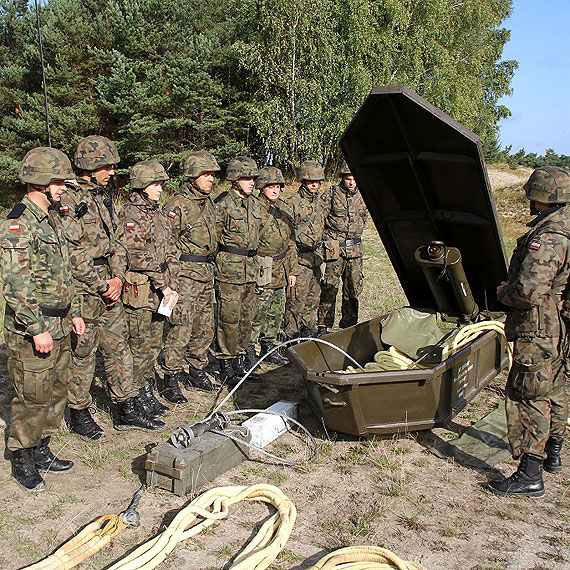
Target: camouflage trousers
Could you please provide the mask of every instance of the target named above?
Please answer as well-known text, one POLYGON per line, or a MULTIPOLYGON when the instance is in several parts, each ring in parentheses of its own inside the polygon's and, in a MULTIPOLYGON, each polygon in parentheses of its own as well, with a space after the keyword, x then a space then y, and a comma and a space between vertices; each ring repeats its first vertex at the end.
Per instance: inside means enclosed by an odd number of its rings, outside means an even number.
POLYGON ((341 257, 337 260, 326 262, 325 273, 321 285, 320 303, 318 313, 318 323, 330 328, 334 326, 336 300, 339 287, 339 280, 342 279, 342 298, 340 327, 344 328, 355 325, 358 321, 359 297, 363 289, 363 257, 348 259, 341 257))
POLYGON ((154 367, 161 349, 164 324, 164 316, 148 310, 125 307, 125 311, 128 325, 128 343, 131 351, 133 362, 133 380, 134 386, 140 389, 144 384, 146 380, 154 378, 154 367))
POLYGON ((285 333, 288 338, 293 338, 298 337, 302 327, 315 329, 317 321, 317 312, 319 304, 321 289, 320 285, 322 276, 321 266, 309 267, 300 264, 296 283, 295 287, 288 288, 287 292, 284 322, 284 327, 285 333))
POLYGON ((169 320, 170 326, 167 333, 162 366, 163 370, 166 374, 172 374, 182 370, 187 362, 194 368, 202 370, 208 365, 207 353, 214 336, 214 287, 212 281, 202 282, 180 276, 178 290, 180 297, 169 320))
POLYGON ((16 394, 11 403, 11 416, 7 447, 11 451, 36 447, 40 442, 41 438, 56 431, 61 421, 67 400, 67 386, 71 371, 70 335, 53 341, 53 350, 47 354, 40 354, 35 351, 32 338, 14 333, 5 329, 4 334, 8 357, 7 366, 16 394))
POLYGON ((506 408, 508 436, 515 460, 525 453, 544 458, 544 449, 550 435, 563 437, 566 433, 568 414, 568 395, 566 385, 567 372, 565 358, 558 358, 557 339, 545 338, 519 338, 514 341, 514 360, 506 383, 506 408))
POLYGON ((285 287, 278 288, 265 288, 259 297, 259 307, 253 323, 252 331, 251 342, 256 343, 258 339, 272 341, 276 339, 284 319, 285 303, 285 287))
POLYGON ((255 283, 235 284, 220 282, 216 282, 217 322, 216 338, 217 344, 216 357, 224 359, 231 358, 244 353, 250 342, 251 338, 253 320, 257 312, 258 302, 255 283))
POLYGON ((68 406, 75 409, 85 409, 91 405, 92 401, 90 390, 94 375, 97 349, 101 350, 107 383, 111 398, 114 402, 121 402, 137 395, 138 391, 133 382, 133 361, 128 342, 127 322, 123 305, 119 302, 111 307, 107 307, 101 298, 89 295, 81 295, 81 314, 87 327, 84 335, 78 337, 72 333, 72 352, 73 374, 68 387, 68 406))

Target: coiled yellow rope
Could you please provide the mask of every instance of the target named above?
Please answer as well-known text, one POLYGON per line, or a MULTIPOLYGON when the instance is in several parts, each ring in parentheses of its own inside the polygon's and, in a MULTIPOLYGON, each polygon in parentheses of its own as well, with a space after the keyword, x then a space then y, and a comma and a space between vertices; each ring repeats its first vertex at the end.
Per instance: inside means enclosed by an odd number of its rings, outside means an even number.
MULTIPOLYGON (((458 331, 449 344, 444 344, 442 350, 442 360, 444 360, 471 343, 480 335, 489 331, 494 331, 505 337, 504 324, 499 321, 483 321, 467 325, 458 331)), ((407 370, 415 361, 396 348, 392 346, 387 350, 380 351, 375 354, 373 362, 366 363, 364 366, 366 372, 379 371, 388 371, 407 370)), ((420 363, 413 368, 416 369, 424 369, 433 367, 435 364, 420 363)), ((509 368, 512 363, 512 349, 509 343, 506 343, 509 360, 509 368)), ((363 371, 349 365, 344 372, 351 373, 357 373, 363 371)))
POLYGON ((151 570, 160 564, 179 542, 194 536, 217 521, 226 517, 230 506, 241 501, 259 501, 271 504, 278 510, 262 526, 256 536, 236 558, 230 568, 234 570, 258 569, 262 570, 268 567, 283 548, 291 533, 296 517, 296 509, 294 503, 275 486, 259 484, 251 486, 238 486, 218 487, 204 493, 195 499, 186 507, 179 512, 167 528, 158 536, 146 542, 120 561, 111 566, 108 570, 151 570), (201 522, 196 523, 199 518, 201 522))
POLYGON ((331 570, 335 569, 344 570, 425 570, 422 566, 416 563, 401 560, 398 556, 386 549, 372 546, 355 546, 339 549, 323 557, 313 566, 307 570, 331 570))
POLYGON ((103 515, 95 521, 89 524, 77 535, 66 543, 51 555, 40 561, 24 568, 21 570, 69 570, 95 554, 105 547, 111 539, 127 527, 122 521, 122 515, 103 515))

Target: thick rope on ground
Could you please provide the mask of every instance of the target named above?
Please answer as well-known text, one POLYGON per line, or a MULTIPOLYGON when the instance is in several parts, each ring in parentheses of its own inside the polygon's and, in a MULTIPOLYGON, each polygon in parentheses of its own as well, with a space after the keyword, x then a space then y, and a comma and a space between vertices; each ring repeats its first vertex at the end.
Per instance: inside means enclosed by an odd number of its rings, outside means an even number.
POLYGON ((236 558, 230 568, 232 570, 264 570, 273 562, 289 538, 296 518, 296 509, 294 503, 275 486, 261 484, 250 486, 237 486, 219 487, 206 492, 196 498, 186 507, 179 512, 167 528, 158 536, 146 542, 120 561, 111 566, 108 570, 151 570, 157 567, 174 549, 178 543, 196 535, 209 526, 227 516, 230 506, 241 501, 257 501, 272 504, 278 511, 266 521, 252 540, 236 558))
POLYGON ((69 570, 95 554, 105 547, 110 541, 114 537, 127 527, 122 521, 122 515, 115 515, 111 514, 102 516, 82 529, 80 533, 63 545, 51 555, 40 561, 24 568, 21 570, 69 570))
POLYGON ((368 546, 355 546, 339 549, 323 557, 313 566, 307 570, 395 570, 426 570, 422 566, 416 563, 401 560, 398 556, 386 549, 380 547, 368 546))

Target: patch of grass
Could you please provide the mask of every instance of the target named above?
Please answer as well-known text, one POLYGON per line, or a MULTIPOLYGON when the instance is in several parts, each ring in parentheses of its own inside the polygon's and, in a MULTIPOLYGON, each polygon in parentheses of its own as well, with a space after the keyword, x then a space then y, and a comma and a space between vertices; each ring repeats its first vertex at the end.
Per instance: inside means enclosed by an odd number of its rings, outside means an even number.
POLYGON ((274 471, 268 475, 268 478, 271 483, 278 487, 284 483, 288 478, 288 474, 284 471, 274 471))
POLYGON ((402 515, 398 516, 397 524, 407 529, 412 531, 417 532, 425 531, 428 527, 422 523, 418 519, 418 514, 412 516, 402 515))

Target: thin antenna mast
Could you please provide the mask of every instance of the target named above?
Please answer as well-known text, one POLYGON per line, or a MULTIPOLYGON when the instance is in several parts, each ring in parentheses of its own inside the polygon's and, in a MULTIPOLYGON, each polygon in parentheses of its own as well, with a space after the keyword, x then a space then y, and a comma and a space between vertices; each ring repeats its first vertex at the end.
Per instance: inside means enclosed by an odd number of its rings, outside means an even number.
POLYGON ((43 50, 40 21, 39 12, 38 0, 35 0, 36 19, 37 23, 38 37, 42 74, 42 79, 44 95, 45 107, 45 116, 48 142, 48 146, 51 147, 51 137, 50 122, 48 101, 44 59, 43 50))

